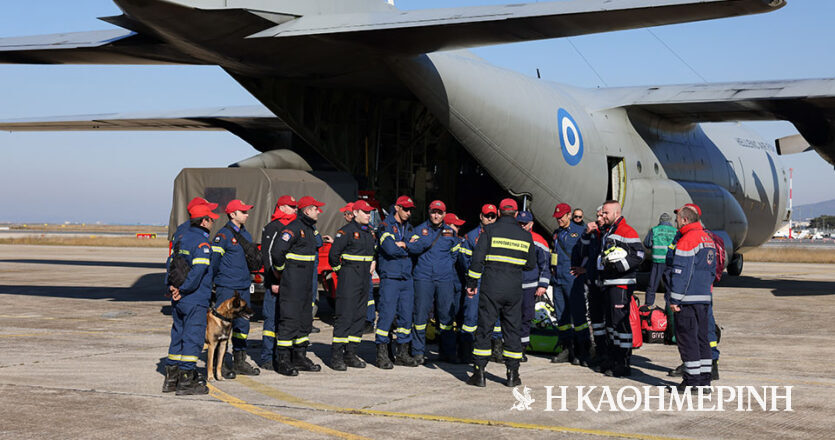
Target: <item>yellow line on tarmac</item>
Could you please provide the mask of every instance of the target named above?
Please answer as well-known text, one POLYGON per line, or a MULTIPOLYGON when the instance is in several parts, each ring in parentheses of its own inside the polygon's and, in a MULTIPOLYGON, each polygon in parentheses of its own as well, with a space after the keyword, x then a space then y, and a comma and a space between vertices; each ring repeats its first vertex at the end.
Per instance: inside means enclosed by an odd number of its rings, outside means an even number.
POLYGON ((281 391, 244 376, 237 376, 235 381, 248 388, 272 398, 289 403, 300 405, 320 410, 345 414, 390 417, 417 420, 468 424, 475 425, 505 427, 532 430, 582 434, 632 439, 651 440, 668 440, 681 438, 650 435, 622 433, 600 430, 576 428, 561 426, 510 422, 506 421, 462 418, 448 416, 419 414, 363 409, 340 407, 308 401, 281 391))
POLYGON ((308 431, 349 440, 370 440, 368 438, 332 429, 291 418, 282 415, 248 403, 242 400, 228 394, 220 390, 211 384, 207 384, 210 390, 210 395, 232 406, 255 415, 284 424, 308 431))

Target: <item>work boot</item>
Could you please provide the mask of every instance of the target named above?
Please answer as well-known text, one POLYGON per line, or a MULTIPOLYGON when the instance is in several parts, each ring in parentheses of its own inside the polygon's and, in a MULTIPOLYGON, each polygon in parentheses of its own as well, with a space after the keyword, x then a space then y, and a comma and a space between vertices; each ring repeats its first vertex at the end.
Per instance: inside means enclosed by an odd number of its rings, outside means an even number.
POLYGON ((506 374, 507 378, 506 387, 514 387, 518 386, 522 384, 521 379, 519 375, 518 366, 514 368, 508 368, 506 374))
MULTIPOLYGON (((228 380, 235 379, 237 375, 234 370, 234 367, 230 367, 229 362, 224 355, 224 359, 221 365, 221 374, 223 378, 228 380)), ((207 374, 214 374, 214 372, 208 372, 207 370, 207 374)))
POLYGON ((348 367, 355 368, 366 368, 366 362, 359 358, 356 353, 356 349, 358 344, 354 343, 349 343, 346 348, 344 355, 344 359, 345 363, 348 367))
POLYGON ((669 377, 682 377, 683 375, 684 367, 684 363, 682 363, 674 369, 669 371, 668 374, 669 377))
MULTIPOLYGON (((414 355, 412 358, 416 364, 417 366, 424 365, 425 363, 425 358, 424 354, 417 354, 419 355, 414 355)), ((395 362, 396 363, 394 364, 399 365, 397 362, 397 357, 395 362)))
POLYGON ((631 368, 626 365, 614 365, 609 369, 605 370, 604 375, 611 377, 627 377, 631 376, 631 368))
POLYGON ((409 344, 397 344, 397 353, 395 359, 395 365, 402 366, 412 367, 416 367, 422 364, 422 354, 420 360, 416 357, 412 357, 409 353, 409 344))
POLYGON ((502 339, 498 338, 491 338, 491 355, 489 359, 490 362, 500 363, 502 364, 504 363, 503 350, 503 343, 502 339))
POLYGON ((389 343, 381 343, 376 345, 376 357, 375 364, 378 368, 383 369, 392 369, 393 365, 389 356, 389 343))
POLYGON ((195 395, 208 394, 209 390, 207 386, 199 381, 196 370, 179 370, 179 376, 175 394, 179 396, 182 395, 195 395))
POLYGON ((473 367, 474 371, 472 375, 467 381, 467 384, 479 387, 486 387, 486 382, 484 374, 485 362, 476 362, 473 367))
POLYGON ((365 324, 363 331, 363 334, 371 334, 375 333, 374 323, 370 321, 366 321, 365 324))
POLYGON ((306 356, 306 347, 296 347, 293 351, 292 360, 292 364, 298 371, 317 372, 321 371, 321 366, 318 364, 316 364, 306 356))
POLYGON ((179 369, 178 365, 165 365, 165 374, 164 383, 162 389, 162 393, 167 393, 176 391, 178 382, 179 374, 179 369))
POLYGON ((252 376, 256 376, 260 374, 260 370, 254 367, 246 361, 246 352, 242 350, 233 351, 233 359, 234 363, 233 365, 234 373, 242 375, 252 376))
POLYGON ((711 378, 711 380, 717 380, 719 379, 718 360, 719 359, 716 359, 712 361, 711 378))
POLYGON ((563 345, 560 352, 556 355, 551 358, 550 363, 562 363, 571 362, 572 357, 568 346, 563 345))
POLYGON ((274 370, 274 368, 272 360, 264 361, 262 359, 262 361, 258 363, 258 365, 259 369, 264 370, 274 370))
POLYGON ((291 362, 290 357, 291 357, 289 349, 283 348, 276 351, 276 357, 274 361, 274 370, 278 373, 282 375, 289 376, 298 376, 298 371, 291 362))
POLYGON ((345 356, 346 348, 344 343, 332 344, 331 364, 331 368, 336 371, 346 371, 347 367, 345 361, 345 356))

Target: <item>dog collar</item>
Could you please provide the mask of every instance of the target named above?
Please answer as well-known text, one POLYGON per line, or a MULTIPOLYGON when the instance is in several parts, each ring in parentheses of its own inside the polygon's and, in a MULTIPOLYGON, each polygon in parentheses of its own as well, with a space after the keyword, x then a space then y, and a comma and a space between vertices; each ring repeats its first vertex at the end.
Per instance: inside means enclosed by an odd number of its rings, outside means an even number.
POLYGON ((226 322, 232 322, 232 319, 226 317, 217 312, 218 311, 214 308, 211 308, 212 315, 226 322))

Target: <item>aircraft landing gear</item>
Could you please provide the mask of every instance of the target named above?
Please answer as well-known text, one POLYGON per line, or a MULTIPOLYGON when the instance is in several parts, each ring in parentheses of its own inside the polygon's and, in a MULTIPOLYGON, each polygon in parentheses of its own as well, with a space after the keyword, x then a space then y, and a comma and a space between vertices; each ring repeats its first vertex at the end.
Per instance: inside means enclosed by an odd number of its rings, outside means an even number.
POLYGON ((738 276, 742 273, 743 267, 743 254, 735 254, 731 260, 727 267, 728 274, 732 276, 738 276))

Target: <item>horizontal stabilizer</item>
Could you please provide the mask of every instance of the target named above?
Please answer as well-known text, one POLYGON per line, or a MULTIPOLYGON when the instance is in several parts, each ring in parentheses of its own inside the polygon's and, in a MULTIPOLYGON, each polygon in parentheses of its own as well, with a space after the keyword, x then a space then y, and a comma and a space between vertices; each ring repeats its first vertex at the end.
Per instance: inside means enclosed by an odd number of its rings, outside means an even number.
POLYGON ((679 85, 648 87, 633 87, 598 89, 598 109, 619 107, 646 112, 673 122, 684 123, 771 120, 785 120, 793 123, 808 144, 812 146, 825 159, 835 166, 835 78, 800 80, 679 85))
POLYGON ((772 11, 783 6, 785 0, 573 0, 501 5, 403 11, 391 11, 321 15, 306 15, 249 36, 253 38, 275 37, 280 38, 307 37, 355 42, 401 54, 415 54, 496 44, 564 37, 752 14, 772 11))

